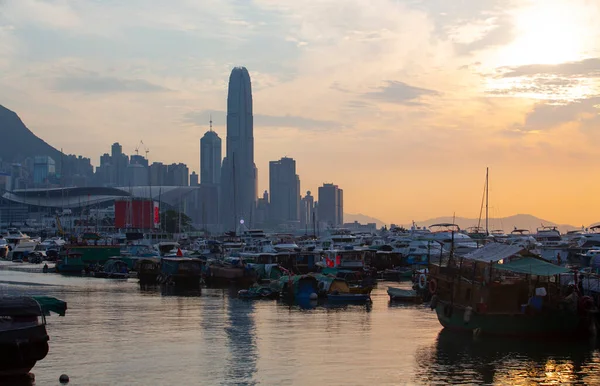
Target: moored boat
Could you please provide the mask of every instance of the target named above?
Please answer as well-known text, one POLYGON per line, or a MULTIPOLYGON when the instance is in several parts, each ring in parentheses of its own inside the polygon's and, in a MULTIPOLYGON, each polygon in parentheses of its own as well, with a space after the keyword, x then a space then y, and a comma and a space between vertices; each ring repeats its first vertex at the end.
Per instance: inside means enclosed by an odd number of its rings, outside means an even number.
POLYGON ((46 322, 45 317, 51 310, 63 315, 66 310, 66 303, 50 297, 26 297, 1 297, 0 302, 0 377, 5 377, 25 375, 34 367, 37 361, 44 359, 50 349, 48 343, 49 337, 45 328, 46 322))
POLYGON ((416 290, 408 289, 404 289, 392 287, 388 287, 387 292, 390 298, 390 301, 394 301, 412 303, 422 303, 423 299, 417 292, 416 290))
POLYGON ((202 261, 194 258, 161 258, 161 273, 158 275, 157 280, 159 284, 172 285, 179 287, 194 288, 199 288, 202 280, 202 261))
POLYGON ((568 269, 552 264, 528 254, 527 250, 519 246, 491 243, 461 259, 451 256, 446 262, 431 262, 429 276, 429 289, 435 294, 431 301, 431 308, 435 310, 439 321, 445 328, 489 335, 514 336, 529 338, 550 338, 587 336, 594 321, 589 311, 594 307, 592 299, 580 296, 576 287, 565 288, 561 283, 559 275, 569 273, 568 269))
POLYGON ((137 260, 135 264, 134 269, 137 273, 138 279, 141 284, 156 284, 158 275, 161 273, 161 258, 142 258, 137 260))

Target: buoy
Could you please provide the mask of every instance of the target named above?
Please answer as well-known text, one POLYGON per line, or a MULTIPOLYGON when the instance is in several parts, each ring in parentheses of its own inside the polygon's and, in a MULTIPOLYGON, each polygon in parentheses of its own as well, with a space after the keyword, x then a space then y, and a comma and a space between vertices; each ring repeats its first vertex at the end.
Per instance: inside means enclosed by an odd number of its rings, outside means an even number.
POLYGON ((65 374, 61 374, 63 375, 60 375, 59 380, 61 384, 64 384, 69 383, 69 376, 65 374))
POLYGON ((309 297, 310 300, 316 300, 318 299, 318 295, 315 293, 311 293, 309 297))

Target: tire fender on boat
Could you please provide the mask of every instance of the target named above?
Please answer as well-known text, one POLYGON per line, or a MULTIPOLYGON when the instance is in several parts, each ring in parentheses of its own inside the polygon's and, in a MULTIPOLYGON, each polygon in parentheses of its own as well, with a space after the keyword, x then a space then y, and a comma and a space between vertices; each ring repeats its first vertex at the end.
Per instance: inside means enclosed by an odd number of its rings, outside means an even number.
POLYGON ((466 307, 463 318, 464 323, 467 324, 470 322, 472 314, 472 307, 468 306, 469 307, 466 307))
POLYGON ((431 279, 429 282, 429 290, 431 294, 435 294, 437 291, 437 281, 435 279, 431 279))
POLYGON ((421 274, 419 275, 418 284, 420 289, 425 289, 427 282, 427 278, 425 274, 421 274))

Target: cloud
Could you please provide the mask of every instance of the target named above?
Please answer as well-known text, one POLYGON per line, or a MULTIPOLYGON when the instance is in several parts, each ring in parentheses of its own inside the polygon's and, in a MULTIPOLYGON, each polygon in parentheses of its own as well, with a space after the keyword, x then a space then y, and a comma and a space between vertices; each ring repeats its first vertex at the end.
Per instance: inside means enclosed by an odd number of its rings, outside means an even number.
POLYGON ((52 87, 53 91, 94 94, 117 93, 147 93, 168 91, 168 89, 141 79, 123 79, 107 76, 102 76, 93 74, 81 75, 60 77, 54 80, 52 87))
POLYGON ((506 45, 512 42, 515 37, 515 27, 511 18, 507 16, 503 16, 498 18, 494 26, 481 37, 471 42, 458 44, 455 46, 459 55, 467 55, 490 48, 506 45))
POLYGON ((542 131, 551 129, 570 122, 577 122, 585 128, 592 124, 596 124, 600 123, 600 110, 596 107, 600 102, 600 97, 596 97, 561 105, 556 105, 544 103, 537 104, 526 116, 524 124, 515 126, 514 129, 524 132, 542 131))
MULTIPOLYGON (((321 120, 290 115, 274 115, 254 114, 254 127, 288 127, 306 130, 324 130, 342 126, 341 124, 333 121, 321 120)), ((203 126, 207 126, 211 115, 216 125, 222 122, 225 126, 226 118, 226 112, 220 111, 205 110, 186 113, 184 117, 185 121, 203 126)))
POLYGON ((439 93, 433 90, 411 86, 403 82, 397 81, 386 81, 386 85, 377 89, 377 91, 364 93, 363 96, 367 98, 379 100, 390 103, 413 105, 422 103, 418 100, 423 96, 430 95, 439 95, 439 93))
POLYGON ((520 77, 527 76, 540 76, 551 75, 565 77, 600 77, 600 58, 589 58, 579 61, 569 62, 557 64, 533 64, 520 66, 499 68, 499 70, 504 72, 501 76, 504 78, 520 77))

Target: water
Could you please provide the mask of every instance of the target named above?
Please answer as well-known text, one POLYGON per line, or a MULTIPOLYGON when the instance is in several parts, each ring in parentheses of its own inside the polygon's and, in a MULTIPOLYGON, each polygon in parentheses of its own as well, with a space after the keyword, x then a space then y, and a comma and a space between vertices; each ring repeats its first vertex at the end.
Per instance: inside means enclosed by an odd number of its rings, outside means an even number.
POLYGON ((321 306, 311 309, 289 306, 277 301, 243 301, 235 298, 236 291, 227 289, 202 289, 201 293, 167 294, 157 287, 141 289, 136 280, 120 281, 0 270, 0 294, 47 294, 68 301, 68 310, 65 318, 54 315, 47 318, 51 352, 32 369, 38 385, 57 385, 60 374, 65 373, 71 377, 70 385, 192 385, 196 384, 225 385, 321 385, 412 384, 416 385, 493 384, 505 385, 600 384, 600 354, 593 343, 553 343, 482 339, 442 332, 434 313, 424 306, 389 305, 385 282, 372 292, 373 305, 359 305, 331 308, 321 306))

